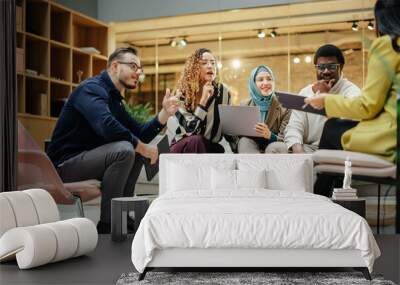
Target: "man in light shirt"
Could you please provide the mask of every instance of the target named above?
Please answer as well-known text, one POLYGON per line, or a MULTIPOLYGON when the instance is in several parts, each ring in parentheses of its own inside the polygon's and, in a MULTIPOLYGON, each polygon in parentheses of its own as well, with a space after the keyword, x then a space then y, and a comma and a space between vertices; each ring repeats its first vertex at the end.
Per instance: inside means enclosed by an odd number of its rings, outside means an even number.
MULTIPOLYGON (((353 83, 343 77, 343 69, 345 62, 342 52, 339 48, 331 44, 327 44, 320 47, 315 54, 314 58, 314 62, 316 70, 317 81, 307 86, 301 90, 299 94, 305 96, 313 96, 320 93, 342 94, 347 97, 355 97, 361 95, 361 90, 353 83)), ((267 153, 311 153, 317 150, 322 133, 327 117, 311 113, 293 110, 288 124, 285 130, 284 142, 275 142, 269 145, 266 150, 267 153)))

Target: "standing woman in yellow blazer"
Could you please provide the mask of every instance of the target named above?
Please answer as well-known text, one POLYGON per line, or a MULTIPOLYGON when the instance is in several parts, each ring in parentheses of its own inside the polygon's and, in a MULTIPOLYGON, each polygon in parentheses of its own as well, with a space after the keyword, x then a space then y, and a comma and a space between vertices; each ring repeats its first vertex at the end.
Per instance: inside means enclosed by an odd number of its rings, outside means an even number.
MULTIPOLYGON (((341 149, 372 154, 392 162, 396 161, 396 138, 397 124, 396 120, 397 112, 396 108, 397 98, 400 94, 400 0, 377 0, 375 7, 376 26, 378 38, 372 44, 369 51, 368 74, 361 96, 356 98, 345 98, 344 96, 323 94, 307 98, 305 102, 318 109, 325 108, 328 117, 339 118, 345 118, 359 120, 358 122, 336 119, 331 119, 326 122, 320 143, 320 149, 341 149)), ((319 177, 315 185, 314 193, 329 196, 331 191, 332 183, 327 177, 319 177)))

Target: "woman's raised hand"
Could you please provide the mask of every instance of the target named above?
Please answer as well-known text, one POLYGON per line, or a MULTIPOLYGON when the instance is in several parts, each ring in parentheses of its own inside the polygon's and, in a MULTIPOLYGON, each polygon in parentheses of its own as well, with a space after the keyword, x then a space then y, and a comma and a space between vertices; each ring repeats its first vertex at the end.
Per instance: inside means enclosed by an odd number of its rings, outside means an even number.
POLYGON ((209 81, 205 83, 202 90, 202 95, 199 104, 205 107, 211 98, 213 94, 214 88, 211 81, 209 81))

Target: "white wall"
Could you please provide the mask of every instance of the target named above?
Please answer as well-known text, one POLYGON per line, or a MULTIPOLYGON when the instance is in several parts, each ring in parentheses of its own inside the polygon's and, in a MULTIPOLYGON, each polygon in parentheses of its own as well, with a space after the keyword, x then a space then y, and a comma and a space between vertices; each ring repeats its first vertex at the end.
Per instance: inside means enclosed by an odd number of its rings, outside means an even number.
POLYGON ((98 17, 98 0, 55 0, 55 2, 70 8, 74 10, 82 13, 91 17, 96 18, 98 17))

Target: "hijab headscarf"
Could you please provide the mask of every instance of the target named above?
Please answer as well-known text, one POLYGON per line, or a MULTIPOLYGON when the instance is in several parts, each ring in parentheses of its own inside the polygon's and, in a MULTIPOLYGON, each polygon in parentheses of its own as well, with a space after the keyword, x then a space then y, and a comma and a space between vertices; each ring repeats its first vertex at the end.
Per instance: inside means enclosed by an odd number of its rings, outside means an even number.
POLYGON ((275 79, 274 75, 272 71, 267 65, 261 65, 252 70, 249 80, 249 91, 251 98, 260 109, 260 116, 263 123, 267 117, 268 113, 272 100, 272 98, 275 94, 275 79), (272 80, 272 86, 270 94, 267 96, 263 96, 256 86, 256 76, 261 72, 267 72, 271 76, 272 80))

